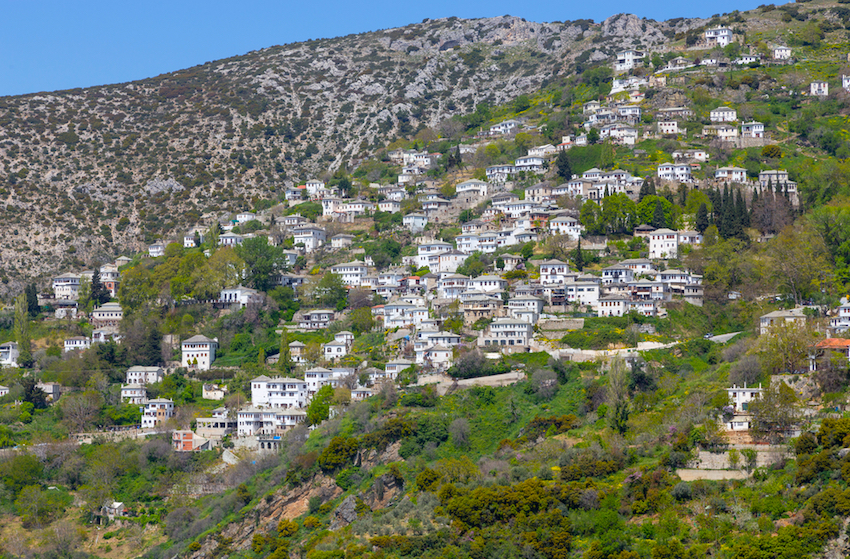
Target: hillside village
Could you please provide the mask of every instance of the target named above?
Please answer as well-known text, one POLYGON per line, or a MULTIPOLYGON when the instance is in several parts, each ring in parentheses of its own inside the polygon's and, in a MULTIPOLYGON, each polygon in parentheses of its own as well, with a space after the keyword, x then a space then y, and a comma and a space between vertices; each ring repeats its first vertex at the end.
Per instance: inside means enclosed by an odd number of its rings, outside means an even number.
MULTIPOLYGON (((84 312, 77 303, 82 286, 93 283, 93 271, 61 273, 52 280, 52 292, 39 296, 39 304, 53 310, 54 319, 88 319, 92 335, 65 338, 64 352, 84 351, 109 340, 121 344, 122 299, 135 296, 122 283, 120 270, 137 265, 139 257, 156 259, 199 250, 208 258, 216 251, 242 247, 246 242, 279 249, 266 289, 291 288, 294 299, 307 300, 318 270, 345 289, 370 299, 373 328, 358 333, 398 342, 379 369, 353 350, 359 336, 343 329, 312 351, 297 339, 287 344, 284 371, 299 373, 291 377, 261 375, 251 380, 251 400, 238 410, 217 409, 210 418, 198 418, 199 431, 174 430, 176 450, 209 449, 229 437, 256 449, 274 449, 283 432, 305 422, 307 406, 322 386, 349 389, 352 401, 368 398, 384 383, 393 383, 408 368, 427 378, 450 375, 457 357, 477 348, 493 359, 505 354, 546 352, 556 358, 585 358, 547 333, 575 329, 575 317, 665 317, 667 304, 703 306, 703 275, 687 269, 685 255, 701 245, 710 223, 707 206, 718 205, 731 189, 746 206, 769 196, 783 198, 790 213, 801 206, 796 184, 784 169, 759 169, 755 178, 748 169, 728 165, 707 172, 711 151, 777 145, 760 121, 739 122, 734 106, 720 106, 707 112, 709 125, 693 138, 707 147, 675 150, 645 179, 623 169, 603 170, 595 167, 573 174, 568 153, 594 143, 630 147, 641 141, 677 137, 688 132, 679 123, 694 119, 694 109, 684 106, 654 108, 646 102, 646 88, 662 88, 682 71, 701 66, 723 72, 732 65, 787 64, 794 61, 792 49, 775 47, 771 57, 745 56, 730 61, 717 55, 699 60, 673 58, 653 74, 642 74, 645 53, 633 50, 617 52, 610 94, 579 105, 582 134, 564 136, 561 143, 532 146, 512 163, 487 167, 483 177, 447 182, 435 179, 434 171, 466 167, 464 161, 498 140, 538 136, 538 130, 515 118, 493 124, 447 153, 398 148, 386 151, 386 162, 401 169, 394 184, 360 183, 356 197, 350 180, 331 185, 316 179, 286 190, 281 206, 224 216, 210 228, 193 228, 180 239, 153 243, 144 254, 100 266, 97 277, 111 300, 84 312), (629 258, 612 259, 605 235, 612 223, 588 236, 590 207, 604 208, 614 199, 628 200, 641 216, 627 223, 629 258), (360 220, 382 222, 381 235, 404 233, 412 242, 393 256, 361 248, 369 236, 357 232, 360 220), (697 213, 674 216, 669 209, 672 193, 685 197, 690 189, 701 196, 697 213), (582 269, 585 260, 602 256, 607 263, 591 272, 582 269), (536 258, 540 251, 560 258, 536 258)), ((158 383, 175 370, 208 371, 215 363, 219 340, 188 331, 179 345, 179 358, 155 367, 131 366, 120 389, 121 400, 141 407, 141 427, 153 429, 175 416, 174 401, 148 397, 145 385, 158 383)), ((285 337, 298 333, 335 331, 335 324, 349 324, 352 309, 301 306, 290 323, 279 325, 285 337)), ((231 312, 266 303, 266 292, 236 284, 222 286, 217 297, 201 302, 187 295, 171 304, 204 304, 231 312)), ((709 49, 736 44, 729 28, 707 29, 701 39, 709 49)), ((204 383, 204 398, 223 400, 227 387, 204 383)), ((828 82, 813 82, 809 96, 828 95, 828 82)), ((16 366, 16 342, 9 342, 4 364, 16 366)), ((274 366, 281 358, 279 352, 266 358, 274 366)), ((736 291, 727 292, 728 300, 742 296, 736 291)))
MULTIPOLYGON (((579 81, 515 98, 499 106, 479 106, 450 125, 400 135, 352 168, 322 169, 230 211, 211 210, 204 223, 146 240, 144 251, 118 245, 111 258, 65 259, 71 266, 48 279, 31 279, 0 321, 0 512, 11 522, 0 530, 0 553, 60 552, 64 522, 76 527, 68 545, 100 557, 434 557, 451 547, 456 557, 837 557, 848 552, 850 329, 850 214, 847 209, 846 120, 850 110, 850 45, 837 37, 824 56, 815 43, 779 32, 744 32, 738 12, 683 28, 661 49, 630 41, 584 61, 579 81)), ((791 5, 753 11, 806 23, 805 12, 791 5)), ((833 23, 850 14, 824 7, 833 23)))

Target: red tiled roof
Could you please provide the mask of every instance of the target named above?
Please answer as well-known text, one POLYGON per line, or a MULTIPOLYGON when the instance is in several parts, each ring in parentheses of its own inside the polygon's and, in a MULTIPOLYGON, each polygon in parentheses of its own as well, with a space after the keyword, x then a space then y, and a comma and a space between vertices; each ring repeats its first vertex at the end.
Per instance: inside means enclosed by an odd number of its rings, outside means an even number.
POLYGON ((827 338, 816 344, 815 348, 824 349, 847 349, 850 345, 850 339, 834 338, 827 338))

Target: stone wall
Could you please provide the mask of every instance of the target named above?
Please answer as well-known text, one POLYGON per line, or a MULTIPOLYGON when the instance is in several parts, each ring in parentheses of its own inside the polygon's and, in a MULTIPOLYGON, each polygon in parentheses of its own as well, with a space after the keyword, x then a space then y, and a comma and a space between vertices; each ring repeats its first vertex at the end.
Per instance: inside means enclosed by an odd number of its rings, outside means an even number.
MULTIPOLYGON (((746 458, 741 454, 741 450, 750 449, 757 451, 756 467, 767 467, 779 461, 793 457, 787 446, 783 445, 733 445, 739 455, 738 470, 746 465, 746 458)), ((700 451, 695 459, 688 463, 689 468, 705 470, 718 470, 733 469, 729 462, 729 453, 730 449, 718 452, 700 451)))

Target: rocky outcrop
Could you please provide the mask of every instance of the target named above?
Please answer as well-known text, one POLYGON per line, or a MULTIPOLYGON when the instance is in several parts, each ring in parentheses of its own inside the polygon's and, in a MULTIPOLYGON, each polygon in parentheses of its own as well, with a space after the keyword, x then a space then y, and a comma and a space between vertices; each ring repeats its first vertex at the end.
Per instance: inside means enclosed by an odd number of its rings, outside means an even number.
MULTIPOLYGON (((252 539, 255 533, 265 533, 275 529, 281 519, 293 519, 308 512, 309 499, 318 495, 324 503, 337 497, 343 492, 329 476, 318 475, 309 482, 289 491, 282 489, 277 492, 269 499, 261 499, 253 510, 240 521, 230 523, 217 535, 219 539, 230 539, 229 547, 234 550, 250 549, 252 539)), ((201 542, 201 548, 190 555, 193 559, 210 557, 218 544, 218 539, 210 537, 201 542)))

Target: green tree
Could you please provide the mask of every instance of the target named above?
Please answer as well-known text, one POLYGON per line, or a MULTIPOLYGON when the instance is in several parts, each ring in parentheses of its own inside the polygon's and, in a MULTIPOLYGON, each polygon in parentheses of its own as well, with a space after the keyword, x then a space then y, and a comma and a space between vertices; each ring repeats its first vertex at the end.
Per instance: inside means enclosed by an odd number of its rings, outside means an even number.
POLYGON ((515 113, 519 113, 525 111, 531 107, 531 103, 529 97, 524 94, 517 97, 514 101, 513 108, 515 113))
POLYGON ((37 293, 35 284, 30 283, 26 286, 25 290, 27 305, 28 314, 33 318, 39 314, 40 310, 38 303, 37 293))
MULTIPOLYGON (((94 308, 91 304, 91 282, 81 276, 80 281, 80 286, 78 292, 78 300, 79 310, 89 312, 94 308)), ((121 291, 119 286, 119 288, 119 298, 121 291)))
POLYGON ((16 298, 14 314, 14 331, 15 339, 18 345, 19 356, 17 361, 19 366, 27 368, 31 366, 33 362, 31 350, 30 325, 30 320, 27 305, 26 295, 22 293, 16 298))
POLYGON ((793 389, 781 381, 773 382, 764 389, 760 398, 749 403, 748 410, 752 416, 751 434, 758 439, 763 439, 773 443, 781 442, 792 427, 796 424, 800 416, 799 401, 793 389))
POLYGON ((588 234, 599 234, 603 233, 605 224, 602 218, 602 210, 597 203, 591 200, 587 200, 582 206, 580 212, 579 220, 588 234))
POLYGON ((656 204, 653 214, 651 225, 657 229, 667 227, 668 223, 665 214, 663 205, 659 200, 656 204))
POLYGON ((562 150, 556 159, 555 164, 557 176, 563 181, 567 182, 572 179, 572 170, 569 158, 566 150, 562 150))
POLYGON ((581 237, 579 237, 577 246, 573 252, 572 261, 573 265, 577 270, 582 271, 585 265, 585 261, 583 252, 581 248, 581 237))
POLYGON ((357 334, 371 332, 374 327, 375 322, 373 317, 371 308, 367 306, 355 310, 350 313, 351 327, 357 334))
POLYGON ((329 418, 330 405, 334 397, 334 388, 330 385, 325 385, 316 392, 306 410, 306 416, 308 425, 316 425, 329 418))
POLYGON ((695 227, 698 232, 702 234, 707 229, 709 225, 708 212, 706 204, 702 203, 697 211, 695 222, 695 227))
POLYGON ((782 157, 781 149, 778 145, 772 144, 770 145, 764 146, 761 152, 761 156, 768 159, 777 159, 782 157))
POLYGON ((282 330, 280 341, 279 354, 277 366, 278 371, 284 376, 287 377, 291 375, 295 367, 293 360, 292 360, 288 337, 288 329, 284 326, 282 330))
POLYGON ((595 128, 591 128, 587 135, 587 139, 588 145, 594 145, 599 141, 600 137, 599 131, 595 128))
POLYGON ((314 299, 319 306, 327 307, 338 310, 344 309, 346 304, 347 290, 341 276, 333 273, 326 273, 321 279, 314 290, 314 299))
POLYGON ((272 275, 286 269, 282 247, 276 247, 269 245, 267 237, 262 236, 245 239, 242 244, 238 245, 234 248, 236 255, 245 263, 246 281, 252 287, 259 290, 266 291, 272 284, 272 275))
POLYGON ((109 301, 111 297, 108 291, 101 281, 99 267, 95 265, 91 281, 91 292, 90 299, 95 306, 99 306, 109 301))

